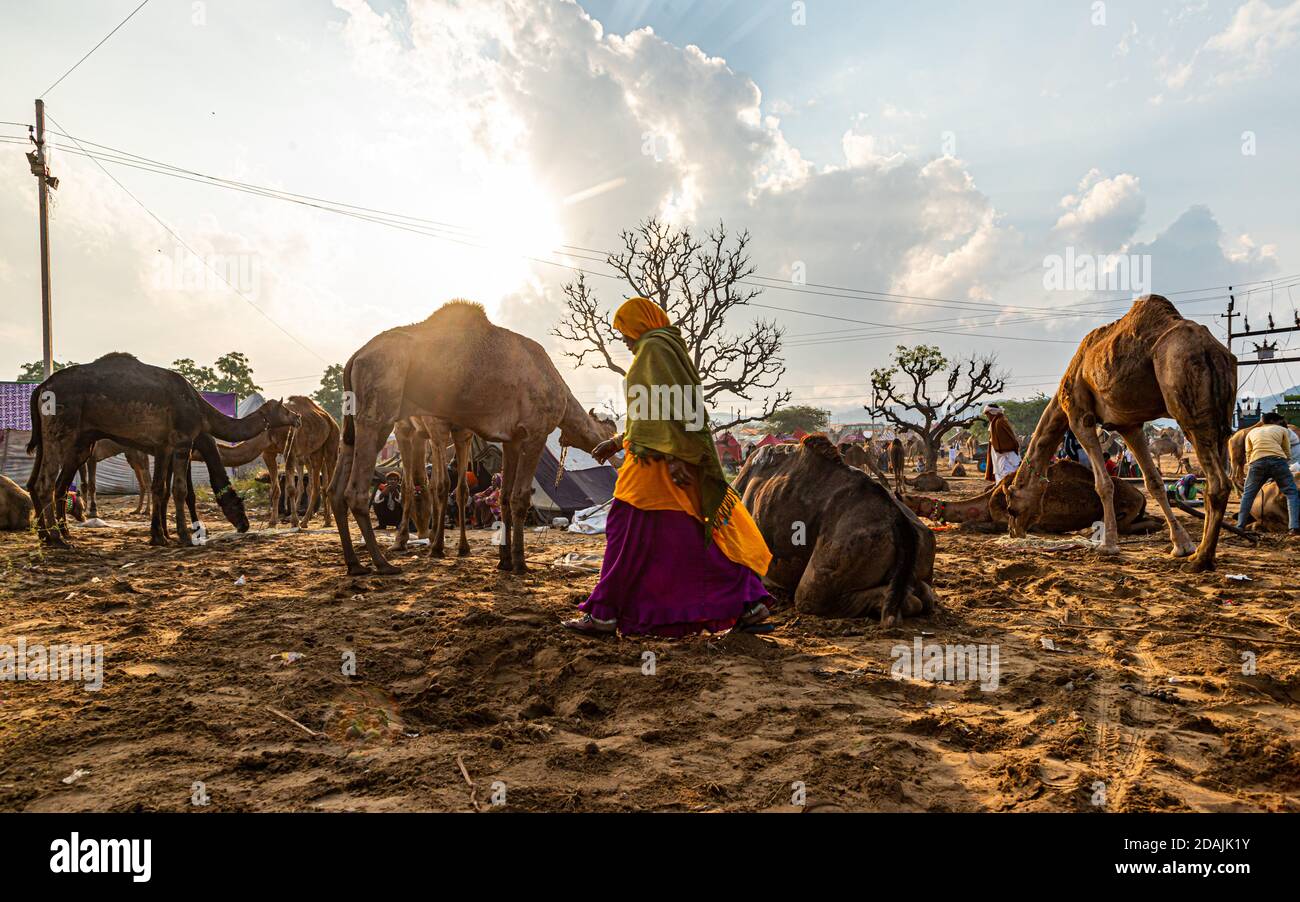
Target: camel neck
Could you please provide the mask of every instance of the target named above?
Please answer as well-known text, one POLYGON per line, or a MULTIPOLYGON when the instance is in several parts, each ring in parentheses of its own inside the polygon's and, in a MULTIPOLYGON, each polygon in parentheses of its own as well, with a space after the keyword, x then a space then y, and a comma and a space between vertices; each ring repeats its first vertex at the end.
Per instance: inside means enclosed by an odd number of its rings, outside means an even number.
POLYGON ((564 416, 560 424, 562 444, 573 446, 585 452, 591 452, 605 437, 597 430, 596 423, 567 388, 568 394, 564 416))
POLYGON ((251 461, 260 455, 270 444, 270 430, 265 430, 252 438, 229 447, 219 449, 222 464, 229 467, 240 466, 251 461))
POLYGON ((230 417, 208 404, 209 410, 205 411, 208 428, 205 430, 215 437, 228 442, 245 442, 267 431, 267 424, 264 417, 253 414, 243 418, 230 417))

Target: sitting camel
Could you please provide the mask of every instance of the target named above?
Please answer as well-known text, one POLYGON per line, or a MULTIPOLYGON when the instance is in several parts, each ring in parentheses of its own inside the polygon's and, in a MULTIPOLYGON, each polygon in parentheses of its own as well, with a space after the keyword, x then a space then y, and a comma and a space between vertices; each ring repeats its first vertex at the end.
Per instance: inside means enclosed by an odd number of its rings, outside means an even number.
POLYGON ((136 478, 138 490, 138 502, 133 514, 150 514, 149 473, 149 462, 148 455, 110 440, 101 440, 93 443, 90 455, 80 470, 80 485, 84 503, 90 517, 97 517, 97 464, 122 453, 136 478))
POLYGON ((1289 528, 1289 518, 1287 500, 1274 482, 1268 482, 1257 495, 1251 509, 1252 521, 1247 528, 1270 533, 1287 533, 1289 528))
MULTIPOLYGON (((1085 529, 1103 518, 1104 512, 1094 484, 1093 474, 1089 468, 1072 460, 1058 459, 1052 462, 1047 471, 1048 480, 1040 506, 1025 528, 1048 533, 1064 533, 1085 529)), ((946 500, 910 495, 901 500, 918 516, 941 522, 971 525, 976 529, 1003 530, 1008 526, 1007 494, 1013 476, 1007 475, 995 486, 974 497, 946 500)), ((1136 488, 1123 480, 1111 480, 1118 528, 1122 534, 1147 532, 1159 522, 1145 516, 1146 496, 1136 488)))
POLYGON ((771 445, 757 451, 743 467, 734 485, 774 555, 765 580, 792 592, 796 611, 828 617, 861 617, 878 611, 883 627, 893 626, 901 616, 929 613, 936 604, 932 584, 935 549, 934 534, 884 488, 861 471, 843 464, 833 444, 823 435, 807 436, 800 445, 771 445))
POLYGON ((1204 326, 1182 317, 1168 299, 1153 295, 1138 299, 1120 320, 1091 331, 1080 344, 1056 392, 1041 415, 1025 458, 1006 493, 1011 535, 1021 537, 1039 509, 1048 481, 1048 468, 1067 428, 1073 431, 1090 459, 1097 494, 1103 503, 1104 534, 1100 552, 1118 553, 1117 528, 1112 480, 1105 467, 1096 428, 1119 429, 1143 473, 1148 494, 1158 502, 1169 528, 1174 557, 1192 556, 1188 567, 1195 572, 1214 569, 1217 542, 1228 499, 1229 484, 1222 454, 1231 431, 1230 420, 1236 392, 1236 359, 1204 326), (1207 510, 1200 547, 1193 545, 1182 525, 1175 518, 1143 432, 1145 422, 1172 416, 1190 439, 1207 478, 1207 510))
POLYGON ((9 531, 25 530, 29 527, 33 506, 29 494, 8 477, 0 475, 0 530, 9 531))
POLYGON ((561 444, 590 451, 615 432, 615 426, 583 410, 540 343, 490 323, 481 305, 456 299, 442 306, 423 322, 389 330, 371 339, 349 359, 344 371, 344 388, 355 400, 355 413, 345 415, 340 455, 331 487, 331 500, 349 574, 367 573, 353 549, 347 518, 349 509, 355 518, 372 561, 381 574, 400 572, 384 556, 375 538, 369 512, 371 478, 377 456, 396 422, 412 416, 433 417, 503 445, 502 515, 508 541, 501 544, 499 568, 525 573, 524 524, 532 494, 532 480, 548 435, 559 427, 561 444))
POLYGON ((242 501, 229 485, 221 466, 213 436, 228 441, 242 441, 270 428, 298 423, 295 415, 273 400, 245 419, 229 417, 214 408, 179 373, 142 363, 127 353, 110 353, 92 363, 60 369, 40 384, 31 396, 32 437, 27 451, 37 453, 28 487, 36 509, 39 535, 46 544, 68 547, 66 526, 56 513, 56 504, 96 441, 108 439, 155 456, 150 544, 166 545, 167 481, 171 482, 178 538, 184 544, 191 544, 184 508, 188 462, 192 447, 203 453, 215 486, 218 501, 230 522, 247 530, 242 501))

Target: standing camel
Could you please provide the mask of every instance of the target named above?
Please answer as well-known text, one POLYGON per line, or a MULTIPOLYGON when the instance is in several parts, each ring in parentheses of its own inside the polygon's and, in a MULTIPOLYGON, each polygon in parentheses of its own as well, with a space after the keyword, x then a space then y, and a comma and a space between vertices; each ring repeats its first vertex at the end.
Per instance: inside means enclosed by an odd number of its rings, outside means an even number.
POLYGON ((904 492, 906 481, 905 474, 906 454, 904 442, 896 436, 891 442, 888 449, 890 469, 894 482, 895 492, 899 494, 904 492))
MULTIPOLYGON (((37 453, 28 487, 36 510, 40 537, 47 544, 68 547, 66 528, 56 513, 56 503, 97 440, 108 439, 155 456, 150 544, 166 545, 166 491, 170 477, 178 537, 183 544, 191 543, 184 507, 190 449, 199 448, 216 480, 225 480, 212 436, 229 441, 242 441, 275 426, 296 425, 298 417, 273 400, 245 419, 229 417, 212 407, 184 378, 175 372, 141 363, 129 354, 114 352, 91 363, 59 370, 41 383, 31 395, 32 436, 27 451, 37 453)), ((229 521, 248 528, 241 498, 227 485, 216 496, 229 521)))
POLYGON ((1166 428, 1157 431, 1154 436, 1148 443, 1148 449, 1156 465, 1156 472, 1159 476, 1163 472, 1162 460, 1165 455, 1172 455, 1181 462, 1184 456, 1184 437, 1178 429, 1166 428))
POLYGON ((561 443, 590 451, 616 429, 584 411, 539 343, 489 322, 482 306, 458 299, 442 306, 423 322, 387 330, 369 341, 349 359, 344 371, 344 389, 355 402, 355 412, 345 415, 341 449, 330 493, 348 573, 366 573, 353 548, 347 518, 349 509, 356 520, 371 559, 381 574, 399 571, 386 560, 376 540, 369 514, 370 485, 375 459, 397 421, 410 416, 431 416, 503 445, 502 509, 507 541, 500 546, 499 568, 525 572, 523 530, 532 492, 532 480, 548 434, 559 427, 561 443))
MULTIPOLYGON (((305 527, 315 513, 320 503, 324 488, 332 477, 338 453, 340 431, 337 423, 329 413, 312 399, 302 396, 290 396, 285 406, 300 418, 300 425, 295 428, 285 450, 285 470, 289 495, 290 524, 294 528, 305 527), (298 510, 298 503, 303 481, 310 480, 308 506, 300 524, 298 510)), ((331 526, 331 508, 328 503, 324 505, 325 527, 331 526)))
POLYGON ((1042 501, 1049 464, 1068 426, 1087 452, 1105 516, 1101 553, 1118 553, 1116 520, 1111 481, 1104 464, 1096 428, 1119 429, 1144 475, 1147 492, 1160 506, 1169 529, 1175 558, 1193 555, 1187 566, 1193 571, 1213 570, 1218 536, 1228 500, 1229 485, 1224 459, 1236 389, 1236 359, 1204 326, 1183 318, 1167 299, 1153 295, 1138 299, 1122 318, 1087 334, 1073 357, 1057 391, 1042 414, 1029 446, 1027 460, 1018 470, 1006 496, 1011 535, 1021 538, 1042 501), (1147 421, 1173 416, 1192 442, 1207 478, 1207 514, 1199 547, 1193 545, 1172 511, 1142 428, 1147 421))
POLYGON ((149 473, 149 464, 148 455, 110 440, 100 440, 93 443, 91 453, 80 470, 81 478, 81 489, 88 516, 97 518, 97 463, 120 454, 124 455, 127 463, 134 473, 138 488, 138 502, 133 514, 150 514, 149 473))
MULTIPOLYGON (((430 556, 441 557, 445 555, 445 513, 450 489, 446 474, 446 450, 449 444, 454 444, 454 457, 459 477, 456 488, 459 532, 458 555, 465 556, 471 553, 466 531, 465 508, 468 503, 468 486, 465 475, 469 454, 469 445, 472 434, 466 430, 453 430, 444 422, 429 416, 415 416, 399 420, 394 429, 401 457, 404 483, 408 488, 403 495, 403 523, 416 522, 418 539, 430 539, 430 556), (425 469, 426 460, 432 462, 432 484, 425 469)), ((399 530, 392 547, 396 550, 405 549, 410 534, 404 528, 399 530)))

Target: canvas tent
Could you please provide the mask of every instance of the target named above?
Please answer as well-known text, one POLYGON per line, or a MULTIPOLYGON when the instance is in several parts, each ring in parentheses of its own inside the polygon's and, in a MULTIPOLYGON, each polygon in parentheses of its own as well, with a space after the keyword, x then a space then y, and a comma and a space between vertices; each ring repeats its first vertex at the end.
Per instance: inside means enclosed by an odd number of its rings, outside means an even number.
MULTIPOLYGON (((25 486, 35 459, 25 451, 31 435, 30 398, 37 385, 32 383, 0 382, 0 473, 25 486)), ((134 475, 123 456, 118 455, 98 463, 96 477, 97 491, 101 494, 135 494, 139 489, 134 475)), ((237 413, 236 397, 233 393, 201 392, 206 401, 227 415, 233 416, 237 413)), ((195 466, 193 470, 195 485, 208 485, 208 476, 205 466, 195 466)), ((260 396, 251 396, 246 402, 256 398, 256 403, 248 411, 255 409, 261 402, 260 396)), ((242 416, 245 409, 241 404, 238 410, 242 416)))

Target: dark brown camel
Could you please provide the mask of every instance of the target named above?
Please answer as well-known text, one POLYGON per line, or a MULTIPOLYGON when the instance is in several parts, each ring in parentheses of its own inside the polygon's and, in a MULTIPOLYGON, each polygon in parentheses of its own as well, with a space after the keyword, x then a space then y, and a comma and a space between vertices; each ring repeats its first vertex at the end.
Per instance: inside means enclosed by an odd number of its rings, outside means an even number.
POLYGON ((458 300, 444 305, 423 322, 389 330, 371 339, 349 359, 344 371, 345 400, 352 399, 356 412, 346 414, 339 460, 330 492, 347 570, 354 574, 367 572, 353 549, 347 518, 349 509, 355 518, 372 561, 381 574, 399 572, 385 558, 375 538, 369 512, 371 478, 377 455, 397 421, 413 416, 431 416, 503 445, 503 519, 509 541, 501 545, 499 568, 525 572, 523 530, 532 492, 532 479, 548 435, 559 427, 562 443, 590 451, 615 432, 615 427, 588 414, 569 390, 543 347, 533 340, 490 323, 480 305, 458 300))
POLYGON ((800 445, 770 445, 751 455, 734 483, 774 556, 765 580, 792 592, 796 610, 827 617, 861 617, 879 611, 882 625, 890 628, 901 616, 928 613, 936 603, 932 589, 935 544, 933 533, 885 489, 860 470, 845 465, 826 436, 807 436, 800 445))
POLYGON ((906 447, 901 438, 895 437, 889 445, 889 455, 890 469, 894 482, 894 490, 900 494, 904 491, 906 484, 905 470, 906 460, 906 447))
POLYGON ((185 473, 192 448, 204 454, 223 513, 237 528, 248 529, 242 501, 230 486, 221 465, 213 436, 228 441, 242 441, 275 426, 296 425, 297 417, 273 400, 246 419, 228 417, 210 405, 183 377, 172 371, 144 364, 129 354, 111 353, 89 364, 68 367, 49 376, 31 395, 32 437, 27 450, 37 454, 28 488, 37 512, 39 535, 46 544, 68 546, 66 530, 56 513, 56 503, 97 440, 108 439, 155 457, 150 544, 166 545, 167 482, 170 478, 178 537, 182 544, 191 544, 184 506, 186 489, 185 473))
POLYGON ((1236 390, 1236 359, 1204 326, 1183 318, 1167 299, 1153 295, 1138 299, 1121 319, 1092 331, 1082 340, 1056 392, 1042 414, 1026 454, 1007 493, 1011 535, 1023 536, 1041 501, 1047 482, 1047 470, 1067 428, 1074 432, 1091 461, 1097 494, 1104 505, 1104 534, 1100 552, 1113 554, 1119 551, 1111 478, 1105 468, 1096 427, 1121 431, 1143 474, 1148 494, 1158 502, 1168 525, 1175 557, 1192 556, 1187 567, 1196 572, 1215 568, 1215 550, 1230 491, 1225 457, 1236 390), (1195 547, 1173 513, 1142 428, 1146 422, 1172 416, 1190 440, 1207 478, 1206 515, 1200 545, 1195 547))

